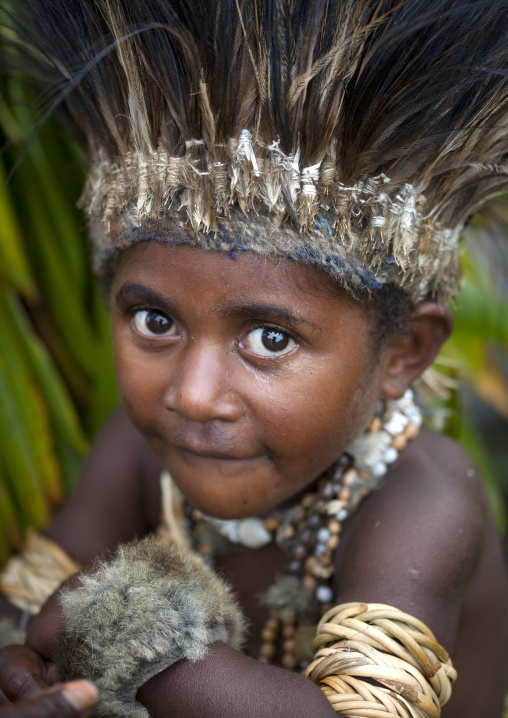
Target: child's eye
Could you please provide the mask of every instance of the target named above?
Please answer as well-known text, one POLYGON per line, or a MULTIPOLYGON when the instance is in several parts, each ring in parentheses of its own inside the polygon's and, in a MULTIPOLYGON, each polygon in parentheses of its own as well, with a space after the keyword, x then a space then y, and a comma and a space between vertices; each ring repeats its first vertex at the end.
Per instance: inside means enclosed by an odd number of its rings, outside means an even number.
POLYGON ((163 313, 153 310, 137 310, 134 315, 133 320, 136 330, 141 334, 148 337, 161 336, 170 336, 176 333, 175 323, 163 313))
POLYGON ((285 332, 279 329, 268 327, 260 327, 250 332, 244 341, 248 349, 254 353, 263 356, 283 355, 289 352, 295 346, 296 342, 285 332))

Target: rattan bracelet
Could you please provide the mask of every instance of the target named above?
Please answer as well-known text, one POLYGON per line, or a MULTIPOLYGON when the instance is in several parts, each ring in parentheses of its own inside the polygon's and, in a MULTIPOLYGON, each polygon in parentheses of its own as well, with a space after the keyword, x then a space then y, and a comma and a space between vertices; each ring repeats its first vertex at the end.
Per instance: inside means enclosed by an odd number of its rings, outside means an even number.
POLYGON ((55 542, 33 530, 27 533, 25 546, 22 552, 10 559, 5 568, 0 574, 0 590, 11 603, 22 611, 28 611, 32 616, 37 614, 46 601, 66 579, 80 570, 80 566, 55 542))
POLYGON ((335 711, 349 718, 386 718, 390 716, 401 718, 439 718, 442 706, 450 699, 452 685, 457 675, 448 654, 428 628, 421 621, 391 606, 380 604, 348 603, 331 608, 321 619, 313 645, 315 657, 306 672, 307 676, 320 686, 335 711))

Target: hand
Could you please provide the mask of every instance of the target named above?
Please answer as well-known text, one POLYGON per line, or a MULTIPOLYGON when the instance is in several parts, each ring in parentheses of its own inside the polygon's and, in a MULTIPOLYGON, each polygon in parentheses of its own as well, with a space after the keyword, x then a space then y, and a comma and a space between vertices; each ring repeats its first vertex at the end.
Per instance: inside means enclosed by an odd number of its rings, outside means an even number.
POLYGON ((0 718, 77 718, 77 716, 84 716, 98 704, 99 694, 95 685, 88 681, 76 681, 70 683, 57 685, 51 688, 47 688, 41 692, 16 704, 7 704, 0 708, 0 718))
POLYGON ((52 660, 57 646, 58 636, 63 620, 63 610, 60 601, 60 592, 62 588, 67 588, 73 590, 81 586, 80 574, 75 574, 69 578, 61 585, 57 591, 50 596, 38 614, 32 618, 27 629, 26 644, 28 646, 39 654, 46 660, 52 660))
POLYGON ((38 693, 43 689, 47 688, 49 683, 53 682, 51 673, 55 671, 51 669, 52 664, 47 664, 38 653, 26 646, 18 645, 11 645, 0 650, 0 706, 6 703, 18 701, 29 696, 34 693, 38 693))

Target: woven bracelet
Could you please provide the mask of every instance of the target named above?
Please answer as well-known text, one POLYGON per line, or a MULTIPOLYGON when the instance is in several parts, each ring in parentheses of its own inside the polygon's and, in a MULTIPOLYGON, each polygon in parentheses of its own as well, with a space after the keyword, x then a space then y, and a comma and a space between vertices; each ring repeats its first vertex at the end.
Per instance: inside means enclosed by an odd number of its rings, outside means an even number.
POLYGON ((380 604, 348 603, 331 608, 321 619, 313 645, 315 657, 306 672, 307 677, 320 686, 335 711, 347 717, 382 718, 389 716, 400 718, 439 718, 442 706, 450 699, 452 686, 457 674, 447 653, 432 633, 421 621, 391 606, 380 604))
POLYGON ((80 566, 55 542, 33 530, 27 532, 25 547, 21 553, 11 558, 4 569, 0 574, 0 590, 13 605, 33 616, 37 614, 46 601, 66 579, 80 570, 80 566))

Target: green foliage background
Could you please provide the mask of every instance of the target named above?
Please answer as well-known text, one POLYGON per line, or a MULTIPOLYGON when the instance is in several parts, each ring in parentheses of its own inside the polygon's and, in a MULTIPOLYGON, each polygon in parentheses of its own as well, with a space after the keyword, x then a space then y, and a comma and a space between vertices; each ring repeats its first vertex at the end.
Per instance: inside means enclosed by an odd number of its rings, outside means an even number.
MULTIPOLYGON (((0 157, 0 388, 0 566, 21 544, 24 531, 30 526, 43 527, 76 480, 91 437, 117 402, 112 363, 108 318, 90 272, 83 215, 76 208, 84 176, 85 162, 77 147, 50 121, 35 138, 28 108, 34 103, 15 77, 0 84, 0 147, 5 147, 0 157)), ((437 407, 445 429, 465 445, 482 469, 500 529, 505 525, 502 476, 494 471, 492 462, 471 415, 461 409, 461 394, 455 381, 460 374, 489 402, 508 418, 508 390, 496 352, 508 346, 508 306, 476 261, 466 261, 466 281, 456 305, 456 331, 440 357, 440 391, 448 394, 449 412, 443 403, 437 407)), ((437 376, 431 373, 430 378, 434 384, 437 376)))
POLYGON ((35 138, 29 109, 34 98, 27 97, 18 80, 12 78, 0 87, 0 147, 4 147, 0 160, 0 566, 12 551, 20 547, 24 531, 30 526, 44 527, 55 508, 76 481, 90 438, 117 402, 112 363, 108 317, 90 272, 83 216, 76 208, 84 176, 84 159, 75 145, 50 121, 35 138))

